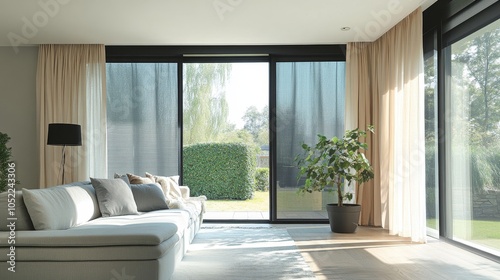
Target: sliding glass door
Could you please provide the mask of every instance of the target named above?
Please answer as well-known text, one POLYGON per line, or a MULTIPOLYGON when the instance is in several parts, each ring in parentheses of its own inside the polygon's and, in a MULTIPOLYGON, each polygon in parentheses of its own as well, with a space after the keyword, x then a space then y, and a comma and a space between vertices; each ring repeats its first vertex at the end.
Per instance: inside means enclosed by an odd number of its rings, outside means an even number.
POLYGON ((310 48, 324 53, 308 61, 304 60, 304 53, 279 58, 275 55, 252 57, 170 57, 162 60, 172 62, 143 62, 153 60, 149 57, 124 58, 119 50, 113 60, 107 63, 107 122, 108 144, 108 178, 117 174, 132 173, 143 176, 147 172, 163 176, 181 175, 182 183, 189 186, 193 196, 204 195, 208 197, 205 219, 209 220, 266 221, 296 221, 309 220, 326 221, 325 204, 337 202, 335 194, 329 192, 298 195, 296 191, 303 182, 296 178, 298 169, 294 161, 295 156, 299 153, 303 142, 311 144, 317 140, 317 134, 342 136, 344 129, 345 62, 331 60, 342 59, 341 55, 331 55, 332 48, 310 48), (194 165, 204 161, 205 167, 196 169, 194 165), (242 168, 233 170, 239 162, 246 162, 242 168), (234 149, 244 152, 233 157, 234 149))
POLYGON ((446 150, 447 205, 449 210, 447 214, 447 226, 450 231, 450 238, 498 255, 500 251, 500 98, 500 20, 497 21, 464 38, 448 47, 447 52, 451 61, 450 72, 451 76, 448 102, 446 108, 447 113, 446 150))

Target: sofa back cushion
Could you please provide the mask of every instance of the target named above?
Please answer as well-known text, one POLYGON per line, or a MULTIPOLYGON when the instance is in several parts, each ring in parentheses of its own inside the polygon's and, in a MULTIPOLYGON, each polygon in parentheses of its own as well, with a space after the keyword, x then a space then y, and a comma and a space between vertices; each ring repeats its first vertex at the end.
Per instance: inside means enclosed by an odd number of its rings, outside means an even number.
POLYGON ((11 229, 7 227, 9 223, 8 218, 16 218, 15 223, 15 230, 33 230, 34 227, 25 204, 23 198, 22 191, 15 191, 15 193, 4 192, 0 194, 0 231, 10 231, 11 229), (13 215, 8 214, 12 211, 8 208, 10 208, 14 205, 9 203, 15 197, 15 206, 14 208, 13 215))
POLYGON ((36 230, 54 230, 67 229, 96 218, 100 216, 98 205, 95 192, 91 185, 81 185, 79 186, 60 186, 43 189, 33 189, 35 190, 23 189, 22 191, 25 203, 33 225, 36 230))

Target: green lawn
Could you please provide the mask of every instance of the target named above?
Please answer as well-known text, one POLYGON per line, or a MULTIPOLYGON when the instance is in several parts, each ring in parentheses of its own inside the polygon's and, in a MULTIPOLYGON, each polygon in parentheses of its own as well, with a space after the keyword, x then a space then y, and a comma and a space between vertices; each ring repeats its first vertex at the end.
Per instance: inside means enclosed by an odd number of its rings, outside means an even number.
POLYGON ((207 211, 269 211, 269 192, 255 191, 252 199, 244 200, 207 200, 206 207, 207 211))
POLYGON ((427 223, 426 224, 428 228, 437 229, 437 220, 435 219, 427 219, 427 223))
MULTIPOLYGON (((467 220, 454 220, 454 230, 455 236, 465 239, 468 231, 472 234, 472 239, 500 239, 500 221, 496 221, 474 220, 471 221, 467 220)), ((427 226, 435 229, 437 221, 436 219, 427 219, 427 226)))
MULTIPOLYGON (((471 220, 453 220, 453 237, 473 242, 491 247, 500 250, 500 221, 471 220)), ((437 219, 427 219, 427 226, 431 228, 436 228, 437 219)))

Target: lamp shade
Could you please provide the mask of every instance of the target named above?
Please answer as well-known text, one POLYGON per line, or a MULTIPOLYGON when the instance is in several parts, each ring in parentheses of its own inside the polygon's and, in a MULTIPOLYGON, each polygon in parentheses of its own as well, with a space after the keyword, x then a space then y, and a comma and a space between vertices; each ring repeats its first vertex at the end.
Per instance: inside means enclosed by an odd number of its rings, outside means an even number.
POLYGON ((53 123, 48 125, 48 135, 47 144, 52 145, 65 146, 63 145, 72 146, 82 146, 81 133, 81 126, 76 124, 60 123, 53 123))

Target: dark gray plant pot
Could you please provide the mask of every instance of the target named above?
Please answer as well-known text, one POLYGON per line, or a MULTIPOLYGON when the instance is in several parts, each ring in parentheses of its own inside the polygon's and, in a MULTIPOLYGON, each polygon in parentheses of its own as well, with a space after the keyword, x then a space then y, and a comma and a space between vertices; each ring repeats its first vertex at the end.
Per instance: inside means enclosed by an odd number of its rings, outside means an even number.
POLYGON ((336 204, 327 204, 326 206, 329 219, 330 227, 332 232, 341 233, 354 233, 356 230, 358 225, 361 208, 361 205, 357 204, 344 204, 343 207, 340 207, 336 204))

